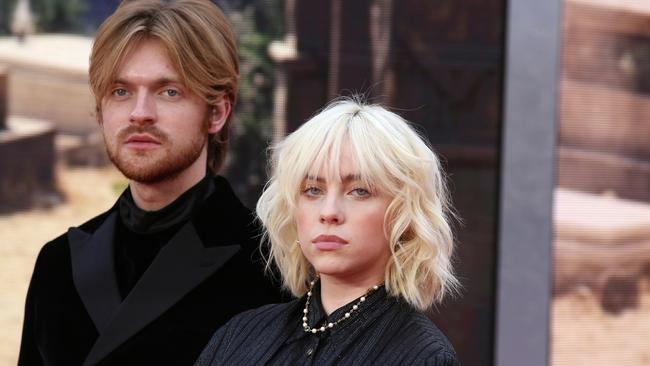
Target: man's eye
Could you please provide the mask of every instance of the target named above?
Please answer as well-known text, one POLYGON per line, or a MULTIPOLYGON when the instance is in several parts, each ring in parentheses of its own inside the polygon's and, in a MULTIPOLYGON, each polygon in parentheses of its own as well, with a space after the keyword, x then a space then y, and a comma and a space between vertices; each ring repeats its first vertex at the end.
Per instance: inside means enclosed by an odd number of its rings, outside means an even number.
POLYGON ((126 96, 128 93, 126 89, 122 88, 117 88, 112 91, 112 95, 120 97, 126 96))
POLYGON ((175 97, 179 95, 179 92, 177 90, 173 89, 167 89, 163 92, 166 96, 171 97, 175 97))

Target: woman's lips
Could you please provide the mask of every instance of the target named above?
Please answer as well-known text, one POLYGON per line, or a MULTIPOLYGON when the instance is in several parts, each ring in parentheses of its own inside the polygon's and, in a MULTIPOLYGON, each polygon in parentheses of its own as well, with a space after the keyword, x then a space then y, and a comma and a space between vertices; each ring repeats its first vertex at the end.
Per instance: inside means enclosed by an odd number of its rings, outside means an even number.
POLYGON ((348 244, 346 240, 334 235, 320 235, 311 241, 315 248, 325 251, 330 251, 338 249, 348 244))

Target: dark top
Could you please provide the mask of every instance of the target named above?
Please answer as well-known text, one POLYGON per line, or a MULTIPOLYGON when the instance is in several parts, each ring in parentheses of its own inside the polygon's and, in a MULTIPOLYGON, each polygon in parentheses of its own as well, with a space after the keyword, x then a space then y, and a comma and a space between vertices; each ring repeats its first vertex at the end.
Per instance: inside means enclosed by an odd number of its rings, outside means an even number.
MULTIPOLYGON (((238 315, 217 331, 194 366, 239 365, 420 365, 458 366, 459 362, 450 343, 435 325, 423 314, 397 298, 388 296, 383 287, 367 296, 366 301, 347 319, 323 333, 312 334, 304 331, 302 321, 305 297, 285 304, 268 305, 238 315)), ((311 327, 338 319, 356 303, 358 299, 338 309, 327 318, 320 301, 319 291, 316 286, 310 304, 308 323, 311 327)))
POLYGON ((116 223, 115 240, 115 270, 121 297, 125 298, 153 261, 158 253, 190 218, 193 214, 215 190, 214 180, 208 175, 161 210, 147 211, 137 207, 129 186, 118 199, 119 219, 116 223))
POLYGON ((224 177, 208 178, 215 190, 206 196, 190 194, 192 203, 179 204, 182 212, 189 208, 188 214, 165 215, 147 226, 148 230, 167 220, 182 217, 170 239, 164 239, 160 248, 142 251, 143 256, 133 255, 128 247, 125 255, 116 248, 125 248, 117 238, 119 224, 147 220, 122 220, 118 202, 111 209, 48 243, 41 250, 37 259, 27 295, 20 353, 18 364, 64 366, 89 365, 192 365, 217 328, 242 311, 280 300, 278 288, 263 274, 263 262, 259 257, 259 227, 255 225, 253 213, 242 205, 224 177), (116 263, 125 259, 133 259, 137 269, 126 276, 116 263))

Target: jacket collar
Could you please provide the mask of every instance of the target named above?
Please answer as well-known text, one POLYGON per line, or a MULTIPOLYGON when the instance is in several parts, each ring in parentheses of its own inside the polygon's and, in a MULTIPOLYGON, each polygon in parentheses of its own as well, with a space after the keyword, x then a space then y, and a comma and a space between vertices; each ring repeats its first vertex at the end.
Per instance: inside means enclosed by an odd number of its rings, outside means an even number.
POLYGON ((96 327, 99 332, 107 326, 120 305, 121 299, 114 271, 114 258, 113 241, 117 216, 117 212, 113 211, 106 218, 102 225, 92 234, 76 228, 70 228, 68 232, 68 239, 70 246, 73 280, 81 299, 96 327))
MULTIPOLYGON (((240 243, 229 239, 217 242, 203 242, 192 220, 188 221, 162 249, 127 297, 121 302, 114 267, 114 246, 113 241, 116 222, 118 215, 114 207, 93 234, 73 227, 68 231, 74 283, 85 307, 99 332, 99 336, 86 358, 84 365, 96 364, 136 333, 155 320, 193 289, 220 268, 241 249, 240 243)), ((233 191, 225 191, 226 196, 233 191)), ((227 208, 221 206, 220 211, 227 208)))

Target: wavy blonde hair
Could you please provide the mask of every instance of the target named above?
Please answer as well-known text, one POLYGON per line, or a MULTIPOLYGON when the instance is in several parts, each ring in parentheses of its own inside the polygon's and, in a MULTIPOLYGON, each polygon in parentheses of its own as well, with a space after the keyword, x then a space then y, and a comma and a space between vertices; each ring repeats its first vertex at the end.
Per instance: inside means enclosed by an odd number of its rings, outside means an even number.
POLYGON ((452 269, 454 238, 449 222, 452 217, 444 176, 438 158, 424 141, 404 119, 378 105, 367 105, 355 100, 345 99, 332 103, 271 149, 272 153, 271 165, 272 175, 257 205, 257 213, 265 229, 265 238, 270 242, 269 265, 275 264, 280 272, 284 286, 296 296, 301 296, 307 291, 309 282, 315 277, 314 270, 296 243, 297 232, 295 215, 300 189, 306 176, 316 175, 322 166, 330 174, 339 175, 340 153, 342 144, 349 144, 358 172, 365 183, 386 193, 392 198, 384 217, 385 235, 389 241, 391 256, 385 268, 385 285, 389 294, 401 297, 417 309, 425 310, 459 286, 452 269))
MULTIPOLYGON (((239 84, 239 58, 237 52, 235 35, 226 17, 218 7, 207 0, 123 0, 117 10, 103 22, 97 31, 90 58, 89 81, 95 100, 98 120, 101 124, 101 101, 107 94, 122 62, 132 49, 145 39, 158 39, 165 45, 170 59, 184 84, 194 93, 202 97, 209 106, 224 98, 234 107, 239 84)), ((216 175, 223 166, 227 152, 230 132, 230 115, 219 133, 210 136, 208 144, 208 168, 216 175)))

